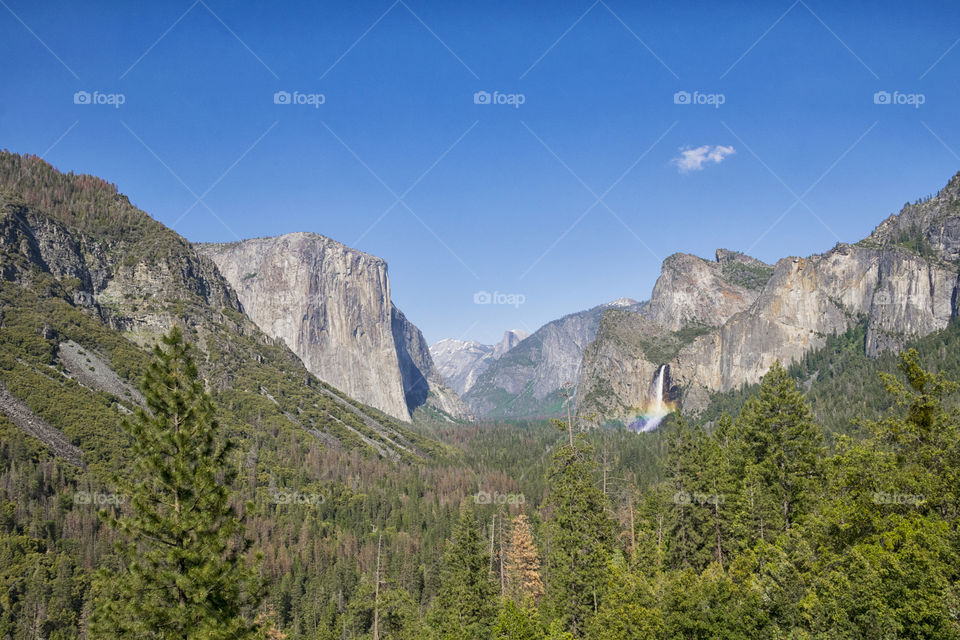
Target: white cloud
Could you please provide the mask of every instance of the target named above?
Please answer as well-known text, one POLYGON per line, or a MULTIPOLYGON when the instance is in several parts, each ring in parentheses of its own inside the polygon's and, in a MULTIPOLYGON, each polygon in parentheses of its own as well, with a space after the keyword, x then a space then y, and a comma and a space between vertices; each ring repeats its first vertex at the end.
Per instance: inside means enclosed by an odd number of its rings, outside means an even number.
POLYGON ((715 145, 717 146, 705 145, 694 148, 687 147, 680 149, 680 155, 672 160, 672 163, 676 165, 681 173, 702 170, 705 163, 713 162, 718 164, 724 160, 724 158, 735 153, 735 149, 731 146, 715 145))

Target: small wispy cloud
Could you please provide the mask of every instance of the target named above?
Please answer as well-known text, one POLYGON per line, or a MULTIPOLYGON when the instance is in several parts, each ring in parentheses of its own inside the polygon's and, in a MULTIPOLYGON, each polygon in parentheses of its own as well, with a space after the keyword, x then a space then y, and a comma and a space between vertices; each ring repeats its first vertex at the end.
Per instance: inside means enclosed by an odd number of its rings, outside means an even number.
POLYGON ((703 169, 705 164, 712 162, 718 164, 723 161, 726 157, 735 153, 734 147, 730 146, 717 145, 713 146, 709 145, 703 145, 695 148, 687 147, 680 149, 680 155, 672 160, 672 163, 677 166, 680 173, 686 173, 692 171, 698 171, 703 169))

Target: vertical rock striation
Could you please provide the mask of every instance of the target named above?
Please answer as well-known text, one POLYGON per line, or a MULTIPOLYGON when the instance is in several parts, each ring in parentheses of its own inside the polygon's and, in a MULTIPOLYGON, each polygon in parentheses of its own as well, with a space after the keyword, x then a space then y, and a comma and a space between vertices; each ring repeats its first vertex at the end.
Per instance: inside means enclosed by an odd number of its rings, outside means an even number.
POLYGON ((451 391, 444 387, 420 333, 392 304, 386 261, 350 248, 323 236, 304 232, 224 244, 197 244, 199 252, 211 258, 236 291, 244 310, 264 332, 287 343, 311 373, 357 399, 401 420, 409 420, 413 409, 428 403, 456 418, 466 417, 466 410, 451 391))
POLYGON ((585 351, 578 414, 609 417, 643 404, 645 381, 660 364, 669 364, 675 385, 685 390, 684 405, 690 411, 704 406, 711 392, 728 390, 759 381, 776 359, 788 364, 825 344, 827 335, 841 333, 859 324, 866 326, 865 354, 874 357, 886 350, 900 350, 907 341, 943 328, 958 314, 960 275, 960 173, 934 197, 905 206, 899 214, 889 217, 867 238, 854 245, 840 243, 828 252, 804 258, 783 258, 773 268, 743 254, 718 249, 715 263, 680 254, 667 258, 647 309, 631 314, 608 312, 601 321, 596 340, 585 351))

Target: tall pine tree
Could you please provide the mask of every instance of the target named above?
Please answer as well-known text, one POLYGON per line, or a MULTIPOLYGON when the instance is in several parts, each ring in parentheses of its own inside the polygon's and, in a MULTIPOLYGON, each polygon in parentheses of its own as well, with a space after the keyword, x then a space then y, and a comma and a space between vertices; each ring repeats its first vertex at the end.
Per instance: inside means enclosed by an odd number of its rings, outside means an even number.
POLYGON ((490 575, 489 556, 486 550, 472 509, 464 503, 452 539, 448 544, 444 556, 440 589, 433 605, 431 624, 443 640, 488 640, 497 615, 496 586, 490 575))
POLYGON ((748 536, 755 540, 763 538, 769 541, 779 532, 788 530, 814 506, 823 490, 824 474, 822 461, 825 451, 820 427, 814 422, 810 406, 794 382, 777 360, 763 378, 757 394, 748 400, 734 426, 731 436, 738 450, 737 475, 741 478, 748 519, 748 536))
POLYGON ((184 341, 180 328, 173 328, 158 344, 141 388, 148 406, 122 425, 132 439, 130 473, 117 482, 130 499, 130 513, 110 520, 122 539, 118 546, 120 566, 100 573, 98 588, 99 595, 91 625, 95 637, 230 640, 253 637, 256 631, 250 617, 258 593, 245 557, 250 543, 243 537, 243 525, 229 502, 229 486, 235 474, 226 457, 230 448, 218 432, 215 409, 194 362, 192 345, 184 341))
POLYGON ((545 503, 545 520, 547 524, 546 591, 544 600, 546 611, 576 637, 584 637, 587 618, 599 608, 605 584, 606 567, 612 551, 615 527, 609 512, 609 505, 606 497, 596 483, 597 463, 591 458, 593 449, 578 440, 572 445, 561 446, 555 453, 548 474, 549 494, 545 503))

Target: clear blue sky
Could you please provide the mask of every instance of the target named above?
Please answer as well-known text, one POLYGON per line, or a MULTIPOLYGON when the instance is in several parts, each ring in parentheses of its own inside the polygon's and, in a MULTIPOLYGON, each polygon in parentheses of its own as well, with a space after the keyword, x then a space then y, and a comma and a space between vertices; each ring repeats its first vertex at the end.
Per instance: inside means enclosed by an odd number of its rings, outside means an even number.
POLYGON ((768 261, 827 250, 839 240, 856 241, 905 202, 937 191, 960 167, 960 3, 940 2, 623 2, 442 2, 434 0, 250 3, 209 0, 151 3, 2 0, 0 8, 0 148, 43 155, 59 169, 92 173, 114 182, 139 206, 192 241, 222 241, 302 230, 318 232, 388 260, 394 300, 432 341, 459 336, 493 343, 506 328, 534 329, 553 318, 623 296, 646 299, 658 274, 661 259, 678 250, 710 257, 717 246, 743 250, 768 261), (525 296, 520 306, 473 303, 478 290, 525 296), (273 103, 276 91, 323 94, 323 105, 273 103), (477 91, 522 94, 523 104, 474 104, 477 91), (73 103, 78 90, 107 101, 122 93, 123 105, 73 103), (675 104, 677 91, 724 104, 675 104), (902 101, 924 104, 874 104, 878 90, 902 101))

